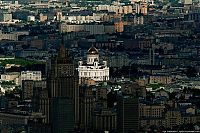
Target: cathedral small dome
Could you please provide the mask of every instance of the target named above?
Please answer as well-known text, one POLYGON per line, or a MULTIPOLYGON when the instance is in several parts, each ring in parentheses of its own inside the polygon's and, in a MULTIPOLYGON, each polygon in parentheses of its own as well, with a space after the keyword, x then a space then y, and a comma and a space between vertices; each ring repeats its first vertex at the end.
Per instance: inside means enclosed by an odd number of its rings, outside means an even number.
POLYGON ((89 54, 99 54, 98 50, 93 46, 86 52, 89 54))

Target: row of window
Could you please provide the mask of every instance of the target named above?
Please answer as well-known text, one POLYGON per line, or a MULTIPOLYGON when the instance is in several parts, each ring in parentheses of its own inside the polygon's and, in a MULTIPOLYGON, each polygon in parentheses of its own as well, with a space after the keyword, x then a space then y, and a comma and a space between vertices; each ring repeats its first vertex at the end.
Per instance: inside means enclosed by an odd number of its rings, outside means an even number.
MULTIPOLYGON (((80 76, 102 76, 106 75, 106 73, 104 72, 80 72, 80 76)), ((108 72, 107 74, 108 75, 108 72)))

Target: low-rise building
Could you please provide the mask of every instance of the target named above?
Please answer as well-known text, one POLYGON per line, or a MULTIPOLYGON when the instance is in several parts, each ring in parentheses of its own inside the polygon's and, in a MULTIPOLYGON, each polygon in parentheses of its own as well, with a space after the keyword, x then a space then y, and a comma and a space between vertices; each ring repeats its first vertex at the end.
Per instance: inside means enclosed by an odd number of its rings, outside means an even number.
POLYGON ((1 30, 0 33, 0 40, 12 40, 17 41, 19 36, 22 35, 29 35, 29 32, 17 32, 3 33, 1 30))
POLYGON ((141 118, 146 118, 144 117, 148 118, 153 117, 157 118, 161 118, 162 117, 165 110, 165 106, 163 105, 148 105, 140 104, 139 109, 139 114, 141 118))
POLYGON ((10 13, 6 13, 2 12, 4 13, 0 13, 0 22, 3 22, 12 21, 12 14, 10 13))
POLYGON ((167 75, 151 75, 149 78, 149 82, 150 84, 155 83, 165 84, 169 84, 172 83, 172 77, 167 75))
POLYGON ((20 73, 18 72, 10 72, 12 73, 8 73, 0 74, 0 80, 3 81, 14 81, 16 85, 19 85, 20 83, 20 73))
POLYGON ((41 71, 22 71, 21 74, 21 83, 22 85, 22 81, 27 80, 40 81, 42 80, 42 75, 41 71))

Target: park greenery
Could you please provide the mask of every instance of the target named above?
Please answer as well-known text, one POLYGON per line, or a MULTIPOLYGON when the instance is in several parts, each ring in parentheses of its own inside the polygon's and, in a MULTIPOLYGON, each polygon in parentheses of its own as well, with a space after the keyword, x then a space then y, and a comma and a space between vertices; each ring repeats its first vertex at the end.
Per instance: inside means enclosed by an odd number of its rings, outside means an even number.
POLYGON ((22 66, 22 67, 36 64, 40 64, 42 63, 38 61, 28 60, 21 58, 17 58, 13 59, 5 60, 0 61, 0 65, 2 66, 6 66, 8 64, 13 64, 22 66))
POLYGON ((161 87, 162 84, 156 83, 152 84, 149 84, 148 87, 150 87, 154 90, 155 90, 161 87))
POLYGON ((12 81, 3 81, 2 80, 1 85, 7 86, 11 85, 15 85, 16 84, 12 81))

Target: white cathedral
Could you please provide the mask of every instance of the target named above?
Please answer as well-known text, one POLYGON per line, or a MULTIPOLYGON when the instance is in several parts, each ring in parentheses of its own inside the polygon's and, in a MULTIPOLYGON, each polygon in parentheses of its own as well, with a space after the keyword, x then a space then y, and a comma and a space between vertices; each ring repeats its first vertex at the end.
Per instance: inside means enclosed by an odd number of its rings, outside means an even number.
POLYGON ((78 71, 79 73, 79 78, 81 79, 85 78, 86 79, 91 79, 95 81, 105 81, 109 80, 109 67, 107 65, 107 61, 100 62, 99 59, 99 54, 98 50, 94 47, 92 46, 87 52, 87 61, 84 62, 83 60, 79 61, 78 71))

